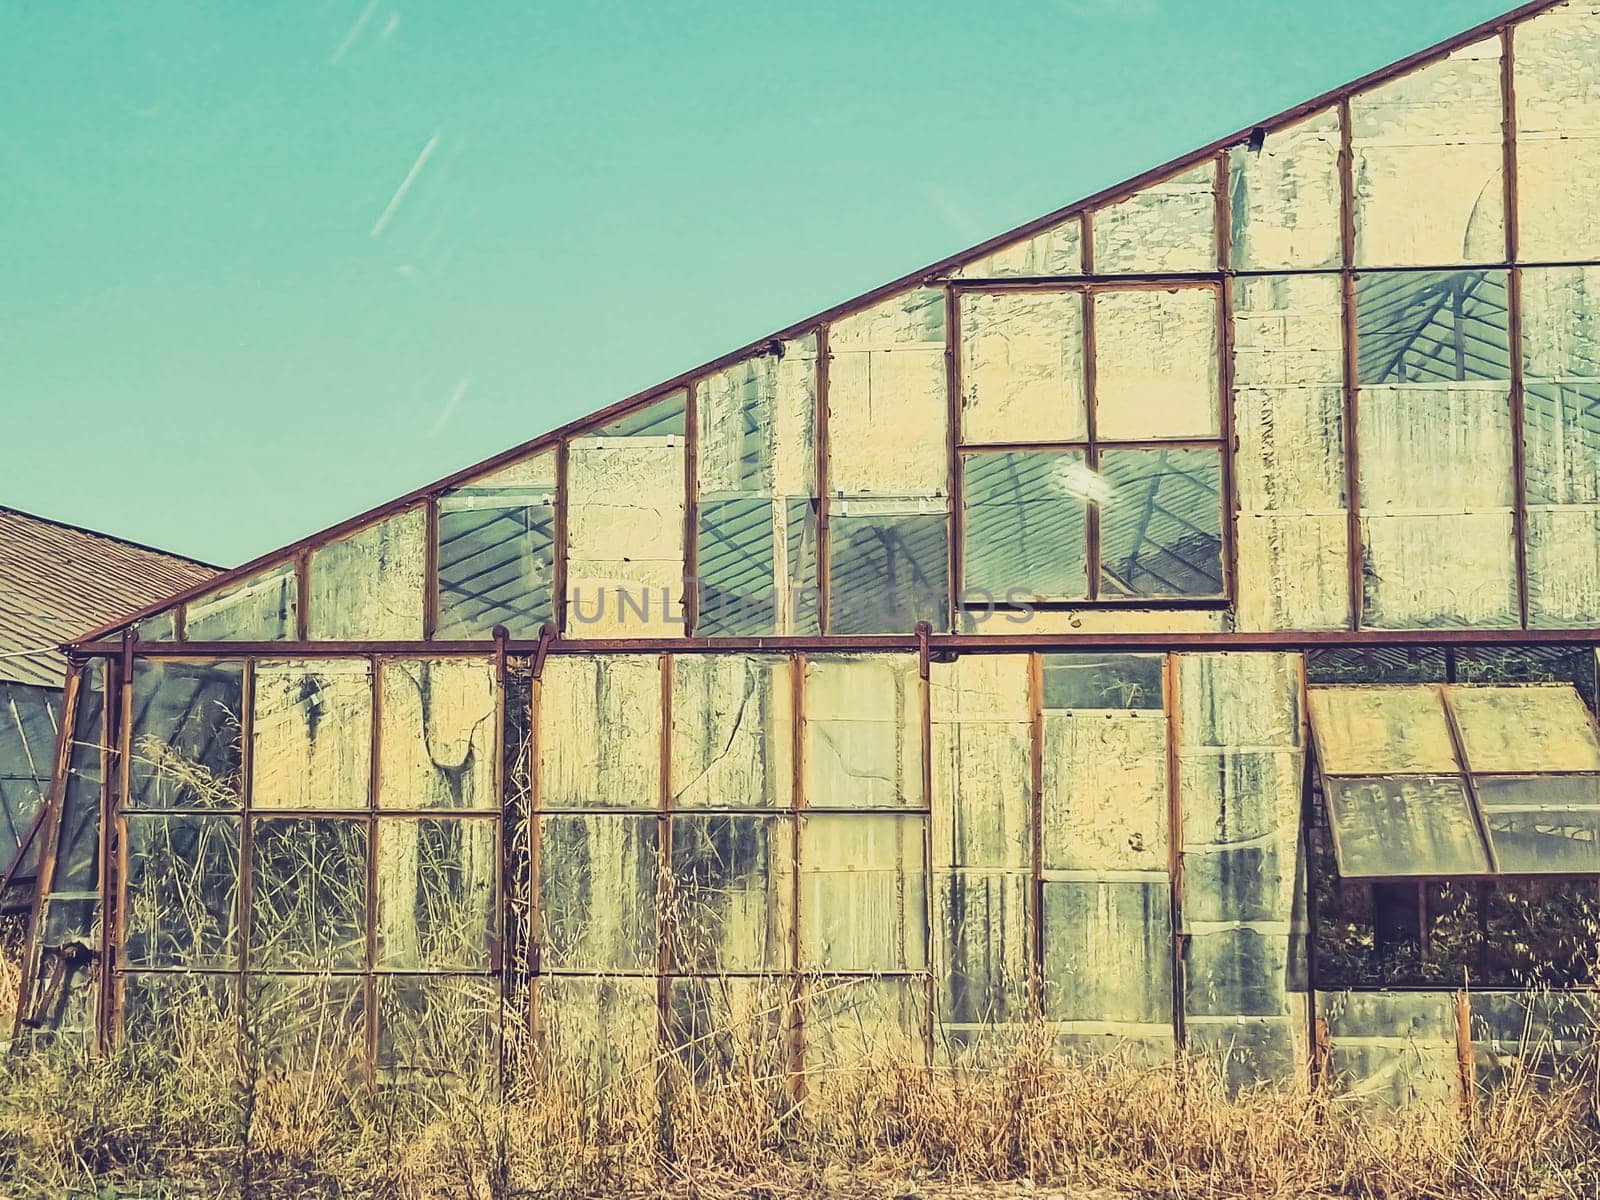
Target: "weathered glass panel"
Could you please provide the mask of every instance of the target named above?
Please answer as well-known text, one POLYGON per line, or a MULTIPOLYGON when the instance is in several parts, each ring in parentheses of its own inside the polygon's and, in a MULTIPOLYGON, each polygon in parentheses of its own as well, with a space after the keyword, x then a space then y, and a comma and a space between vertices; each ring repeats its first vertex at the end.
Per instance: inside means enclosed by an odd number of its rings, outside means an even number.
POLYGON ((252 974, 246 979, 245 1026, 252 1054, 267 1066, 307 1080, 341 1080, 356 1076, 366 1058, 366 1016, 363 980, 358 976, 252 974))
POLYGON ((1357 267, 1418 266, 1500 261, 1505 255, 1500 41, 1497 35, 1353 96, 1350 103, 1354 164, 1357 267))
POLYGON ((1161 710, 1163 706, 1164 655, 1113 654, 1050 654, 1043 658, 1043 707, 1056 710, 1161 710))
POLYGON ((819 610, 817 563, 818 507, 812 498, 788 499, 741 495, 716 497, 700 496, 697 511, 699 535, 697 635, 706 637, 761 636, 777 633, 812 634, 818 632, 819 610))
POLYGON ((536 696, 539 800, 542 808, 656 808, 660 799, 662 689, 660 657, 654 655, 602 656, 559 655, 548 658, 536 696))
POLYGON ((1015 655, 962 655, 953 662, 931 664, 932 840, 935 869, 1027 870, 1031 860, 1031 738, 1029 656, 1015 655))
POLYGON ((742 1087, 754 1083, 776 1101, 787 1082, 789 1042, 783 1035, 793 1006, 794 988, 790 979, 780 977, 734 978, 725 975, 707 978, 676 978, 669 983, 667 1035, 680 1063, 695 1084, 703 1086, 726 1082, 742 1087))
POLYGON ((910 633, 918 621, 927 620, 936 631, 949 627, 948 511, 942 499, 926 500, 853 499, 834 502, 830 522, 830 634, 910 633))
POLYGON ((1454 774, 1461 770, 1437 687, 1425 685, 1312 687, 1307 696, 1321 770, 1330 775, 1393 774, 1454 774))
POLYGON ((438 502, 438 615, 436 636, 443 639, 489 638, 495 626, 504 626, 513 638, 535 638, 543 624, 554 620, 553 586, 555 510, 555 451, 547 451, 474 480, 441 496, 438 502))
POLYGON ((231 967, 236 962, 240 824, 237 816, 130 814, 126 820, 127 852, 126 905, 123 917, 123 962, 128 965, 198 969, 231 967))
POLYGON ((806 804, 812 808, 921 808, 925 806, 921 730, 924 700, 915 657, 898 655, 814 656, 805 661, 804 702, 806 804))
POLYGON ((815 489, 816 337, 809 335, 790 340, 706 377, 695 386, 699 440, 695 457, 700 494, 732 492, 762 495, 811 496, 815 489))
POLYGON ((494 667, 488 662, 459 659, 387 659, 381 663, 381 721, 378 805, 385 808, 498 809, 494 756, 496 741, 497 700, 494 667))
POLYGON ((143 642, 171 643, 177 639, 177 606, 157 613, 134 623, 134 632, 137 640, 143 642))
POLYGON ((425 581, 426 512, 420 506, 388 518, 315 549, 311 554, 308 633, 312 639, 343 640, 419 640, 422 635, 425 581))
POLYGON ((1514 26, 1514 88, 1516 103, 1518 228, 1519 255, 1528 262, 1600 258, 1600 203, 1592 182, 1600 173, 1600 16, 1589 4, 1561 4, 1514 26))
POLYGON ((1165 289, 1147 288, 1098 292, 1093 296, 1096 350, 1095 408, 1097 436, 1105 441, 1217 437, 1220 429, 1219 310, 1217 290, 1209 285, 1165 289))
POLYGON ((391 1077, 414 1077, 421 1083, 445 1077, 476 1082, 483 1074, 494 1070, 500 1009, 500 987, 496 979, 467 976, 390 976, 380 976, 377 982, 378 1026, 377 1069, 391 1077))
POLYGON ((1166 719, 1161 711, 1084 710, 1044 710, 1042 833, 1043 862, 1046 869, 1109 871, 1166 871, 1168 863, 1168 808, 1166 719))
POLYGON ((1186 1013, 1202 1017, 1281 1016, 1288 1012, 1289 939, 1275 928, 1231 927, 1191 932, 1184 942, 1186 1013))
POLYGON ((806 993, 806 1068, 811 1100, 824 1112, 831 1103, 851 1102, 851 1075, 869 1068, 921 1062, 924 1057, 923 1030, 928 1019, 926 986, 921 979, 823 977, 809 983, 806 993), (835 1087, 840 1088, 838 1101, 831 1100, 835 1087))
POLYGON ((667 910, 671 957, 675 970, 714 973, 719 971, 762 972, 784 970, 790 965, 789 940, 793 922, 793 829, 789 818, 717 815, 675 815, 671 822, 671 858, 667 910))
POLYGON ((1036 233, 1012 242, 951 271, 952 277, 974 279, 1013 277, 1068 277, 1082 274, 1082 235, 1081 218, 1075 215, 1036 233))
POLYGON ((135 664, 128 805, 142 809, 237 808, 240 803, 242 685, 243 669, 239 663, 195 663, 146 659, 135 664))
POLYGON ((943 496, 948 487, 945 294, 941 289, 919 288, 901 294, 832 324, 829 331, 828 435, 830 492, 836 495, 943 496))
POLYGON ((937 873, 937 906, 935 920, 936 976, 940 983, 939 1014, 941 1027, 949 1039, 962 1044, 974 1028, 1027 1019, 1030 930, 1027 898, 1030 883, 1026 873, 1001 873, 964 870, 937 873))
POLYGON ((657 956, 656 883, 659 869, 657 819, 652 816, 595 815, 546 816, 540 820, 541 852, 540 903, 544 926, 543 968, 564 971, 654 971, 657 956))
POLYGON ((100 660, 92 660, 83 671, 78 696, 56 852, 56 865, 50 883, 51 891, 43 901, 42 940, 46 947, 57 947, 70 942, 86 942, 98 917, 100 827, 105 755, 109 748, 104 726, 105 676, 100 660))
POLYGON ((1044 1009, 1047 1020, 1112 1025, 1172 1023, 1172 948, 1169 886, 1165 876, 1144 881, 1046 881, 1043 886, 1044 1009))
POLYGON ((1421 776, 1415 777, 1328 780, 1326 801, 1341 877, 1352 878, 1448 877, 1489 874, 1490 864, 1462 778, 1456 777, 1421 776))
POLYGON ((537 980, 537 1014, 544 1037, 545 1057, 552 1080, 560 1086, 591 1089, 608 1083, 638 1089, 642 1080, 650 1080, 659 1048, 659 1010, 655 979, 566 977, 545 976, 537 980))
POLYGON ((1475 780, 1489 837, 1502 872, 1509 875, 1600 873, 1600 777, 1593 775, 1479 778, 1475 780))
POLYGON ((62 694, 54 689, 0 681, 0 876, 11 872, 13 884, 19 886, 32 879, 38 859, 40 839, 35 836, 24 863, 14 863, 22 842, 26 840, 50 786, 62 694))
POLYGON ((1600 772, 1600 748, 1592 715, 1573 687, 1554 685, 1550 686, 1454 686, 1449 689, 1450 703, 1460 730, 1467 768, 1472 773, 1561 772, 1600 772))
POLYGON ((372 723, 371 663, 367 660, 318 659, 290 661, 257 661, 254 673, 250 802, 253 808, 332 809, 367 808, 370 798, 372 723))
POLYGON ((686 435, 686 409, 687 393, 683 390, 677 390, 632 409, 606 423, 595 431, 597 436, 611 438, 635 437, 652 438, 671 436, 681 438, 686 435))
POLYGON ((1348 1096, 1374 1110, 1420 1112, 1425 1105, 1435 1105, 1440 1112, 1458 1109, 1460 1089, 1454 994, 1450 992, 1349 992, 1316 994, 1317 1013, 1327 1021, 1333 1082, 1348 1096))
POLYGON ((187 601, 185 608, 185 639, 192 642, 292 640, 298 631, 298 579, 294 564, 285 562, 187 601))
POLYGON ((122 1035, 129 1044, 139 1047, 141 1055, 155 1054, 165 1056, 169 1062, 180 1061, 191 1047, 203 1050, 228 1046, 237 1039, 240 1007, 238 977, 192 971, 127 973, 120 977, 122 996, 122 1035))
POLYGON ((367 823, 362 819, 338 818, 255 818, 251 831, 251 909, 249 922, 251 966, 255 970, 359 969, 365 962, 368 858, 367 823))
POLYGON ((1232 267, 1238 269, 1261 270, 1330 268, 1338 265, 1341 252, 1341 185, 1339 177, 1340 125, 1338 109, 1330 108, 1286 127, 1266 133, 1260 143, 1236 145, 1229 152, 1232 267))
POLYGON ((377 822, 377 965, 403 970, 459 968, 484 970, 492 966, 491 947, 497 940, 499 838, 496 821, 483 818, 388 818, 377 822))
POLYGON ((1104 274, 1215 271, 1219 262, 1216 241, 1216 163, 1209 159, 1092 213, 1092 240, 1095 271, 1104 274))
POLYGON ((970 604, 977 595, 991 601, 1024 596, 1031 598, 1082 598, 1088 595, 1086 524, 1088 470, 1082 450, 967 454, 962 457, 963 600, 970 604))
POLYGON ((1458 384, 1465 381, 1510 379, 1507 280, 1505 271, 1417 272, 1364 272, 1355 281, 1358 336, 1358 380, 1364 389, 1377 385, 1458 384))
POLYGON ((816 813, 800 817, 800 940, 803 965, 810 970, 845 972, 919 971, 926 968, 926 880, 922 817, 888 813, 816 813))
POLYGON ((672 788, 674 808, 748 808, 787 807, 793 802, 793 676, 789 658, 734 655, 679 655, 673 659, 672 738, 672 788))
POLYGON ((1099 461, 1107 495, 1100 503, 1101 567, 1101 596, 1184 597, 1220 597, 1224 591, 1222 552, 1222 485, 1220 452, 1208 449, 1104 450, 1099 461))
POLYGON ((1083 334, 1083 296, 1077 292, 961 292, 960 297, 962 440, 965 444, 1082 441, 1087 437, 1083 334))

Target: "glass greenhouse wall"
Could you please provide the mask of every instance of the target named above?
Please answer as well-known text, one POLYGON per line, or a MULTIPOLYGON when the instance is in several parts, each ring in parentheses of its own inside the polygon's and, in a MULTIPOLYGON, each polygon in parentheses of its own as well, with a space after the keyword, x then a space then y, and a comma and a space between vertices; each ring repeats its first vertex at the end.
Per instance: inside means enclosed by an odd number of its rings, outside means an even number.
POLYGON ((1528 1019, 1568 1051, 1585 991, 1536 999, 1530 985, 1581 983, 1574 947, 1600 893, 1600 746, 1593 717, 1600 624, 1600 151, 1600 9, 1540 3, 1130 183, 902 280, 84 638, 75 646, 20 1020, 41 1035, 152 1038, 182 1013, 240 1021, 274 1057, 333 1050, 383 1078, 477 1071, 511 1035, 596 1070, 623 1071, 674 1053, 711 1072, 736 1027, 797 1078, 887 1052, 958 1065, 1022 1023, 1045 1021, 1062 1053, 1220 1054, 1237 1081, 1328 1073, 1385 1103, 1454 1095, 1464 1073, 1491 1076, 1528 1019))

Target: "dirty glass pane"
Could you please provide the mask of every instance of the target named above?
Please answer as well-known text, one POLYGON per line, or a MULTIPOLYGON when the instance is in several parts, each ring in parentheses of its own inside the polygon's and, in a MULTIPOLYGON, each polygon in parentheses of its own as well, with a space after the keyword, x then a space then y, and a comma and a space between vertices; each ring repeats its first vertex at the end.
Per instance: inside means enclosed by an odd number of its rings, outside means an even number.
POLYGON ((698 442, 695 461, 701 495, 735 492, 744 494, 809 497, 815 489, 816 336, 808 334, 714 373, 696 384, 698 442))
POLYGON ((1600 873, 1600 777, 1593 775, 1480 778, 1475 780, 1490 840, 1502 873, 1510 875, 1585 873, 1600 873))
POLYGON ((641 1080, 653 1079, 652 1068, 659 1051, 659 1011, 655 979, 546 977, 537 980, 537 1012, 550 1074, 557 1085, 591 1089, 608 1084, 638 1089, 641 1080))
MULTIPOLYGON (((12 871, 20 843, 26 838, 50 787, 62 697, 57 690, 0 681, 0 876, 12 871)), ((38 860, 39 837, 35 836, 26 862, 14 868, 13 883, 19 885, 31 879, 38 860)))
POLYGON ((1057 710, 1163 710, 1164 655, 1110 654, 1048 654, 1043 657, 1043 707, 1057 710))
POLYGON ((1220 430, 1219 310, 1217 290, 1211 286, 1097 292, 1093 297, 1096 347, 1095 403, 1097 436, 1108 441, 1216 437, 1220 430))
POLYGON ((1047 709, 1044 714, 1043 789, 1041 828, 1043 863, 1046 869, 1113 871, 1166 871, 1168 866, 1168 782, 1166 719, 1161 710, 1081 709, 1070 711, 1047 709))
POLYGON ((961 292, 960 299, 962 440, 965 444, 1032 442, 1076 442, 1087 438, 1084 388, 1083 297, 1079 292, 961 292))
POLYGON ((368 660, 319 659, 294 661, 258 661, 255 665, 250 800, 253 808, 343 809, 368 807, 370 796, 372 721, 371 665, 368 660))
POLYGON ((1255 270, 1330 268, 1338 265, 1341 253, 1341 185, 1339 176, 1340 126, 1338 108, 1330 108, 1282 129, 1268 133, 1258 147, 1243 143, 1229 150, 1229 171, 1232 267, 1255 270))
POLYGON ((1082 450, 967 454, 962 457, 963 599, 970 604, 974 591, 990 599, 1004 599, 1014 595, 1035 598, 1083 598, 1088 596, 1086 521, 1089 473, 1082 450))
POLYGON ((192 642, 290 640, 297 637, 298 605, 298 581, 294 563, 284 563, 189 600, 185 606, 185 639, 192 642))
POLYGON ((536 690, 538 764, 537 785, 541 808, 656 808, 661 796, 662 665, 658 656, 605 656, 551 655, 536 690))
POLYGON ((1350 103, 1354 162, 1357 267, 1418 266, 1500 261, 1505 255, 1500 41, 1497 35, 1462 49, 1445 58, 1353 96, 1350 103))
POLYGON ((1454 774, 1461 770, 1445 713, 1436 686, 1317 686, 1308 690, 1310 717, 1321 771, 1328 775, 1394 774, 1454 774))
POLYGON ((1101 454, 1100 469, 1108 495, 1100 504, 1101 594, 1109 596, 1169 596, 1214 597, 1223 595, 1222 534, 1222 492, 1220 452, 1208 449, 1174 449, 1170 450, 1106 450, 1101 454))
POLYGON ((1519 255, 1527 261, 1600 258, 1600 202, 1592 183, 1600 173, 1600 15, 1588 4, 1559 5, 1514 26, 1514 87, 1516 102, 1518 226, 1519 255))
POLYGON ((498 829, 495 820, 480 818, 387 818, 377 822, 377 877, 378 899, 377 960, 379 967, 406 970, 452 968, 488 969, 491 965, 491 944, 496 940, 498 899, 498 829))
POLYGON ((1346 878, 1440 877, 1489 874, 1490 864, 1462 778, 1426 776, 1416 777, 1327 780, 1326 799, 1340 874, 1346 878))
POLYGON ((1600 771, 1600 743, 1597 739, 1592 715, 1574 688, 1567 686, 1452 686, 1447 690, 1461 735, 1467 768, 1471 773, 1562 772, 1600 771))
POLYGON ((686 391, 678 390, 634 409, 600 427, 595 433, 599 437, 615 438, 622 437, 650 437, 673 436, 681 438, 686 434, 686 391))
POLYGON ((791 663, 787 656, 679 655, 673 661, 671 777, 674 807, 749 808, 788 807, 793 803, 793 692, 791 663))
POLYGON ((415 1076, 424 1081, 444 1077, 477 1081, 485 1071, 494 1071, 500 1010, 500 988, 496 979, 465 976, 396 976, 381 976, 377 982, 378 1025, 377 1068, 392 1075, 415 1076))
POLYGON ((128 845, 123 960, 127 965, 196 968, 228 968, 237 958, 237 911, 240 830, 238 817, 189 814, 171 816, 130 814, 125 822, 128 845))
POLYGON ((1518 623, 1513 514, 1509 511, 1441 515, 1420 513, 1397 516, 1363 516, 1364 581, 1363 624, 1369 628, 1515 627, 1518 623))
POLYGON ((953 270, 952 277, 974 279, 1013 277, 1053 277, 1074 276, 1082 274, 1082 238, 1081 217, 1072 216, 1035 234, 1019 239, 953 270))
POLYGON ((818 620, 817 569, 817 505, 811 498, 787 499, 748 495, 700 496, 697 509, 699 546, 696 570, 698 589, 697 636, 761 636, 779 633, 815 634, 818 620))
POLYGON ((852 1072, 858 1082, 863 1070, 919 1064, 924 1060, 923 1028, 928 1020, 926 987, 921 979, 821 977, 808 983, 805 993, 806 1072, 809 1095, 820 1111, 838 1111, 840 1105, 859 1102, 859 1083, 851 1083, 852 1072))
MULTIPOLYGON (((1505 271, 1471 271, 1463 272, 1365 272, 1356 278, 1359 382, 1365 387, 1380 384, 1449 384, 1468 380, 1509 380, 1507 277, 1505 271)), ((1438 396, 1434 403, 1442 407, 1449 402, 1438 396)))
POLYGON ((1215 271, 1219 262, 1216 241, 1216 164, 1211 159, 1149 186, 1127 198, 1095 211, 1092 216, 1092 243, 1095 270, 1102 274, 1215 271))
POLYGON ((137 640, 143 642, 171 643, 177 639, 177 606, 165 611, 154 614, 135 623, 134 632, 137 640))
POLYGON ((1028 1014, 1028 962, 1030 955, 1030 931, 1027 896, 1030 882, 1027 874, 956 871, 937 874, 937 909, 935 921, 936 974, 940 984, 939 1020, 955 1042, 966 1041, 951 1026, 978 1026, 1025 1020, 1028 1014))
POLYGON ((1177 655, 1181 745, 1186 752, 1202 748, 1297 749, 1300 744, 1300 655, 1271 653, 1188 653, 1177 655))
POLYGON ((830 519, 830 634, 911 633, 919 619, 928 621, 937 632, 949 626, 948 514, 943 499, 873 500, 851 499, 834 502, 830 519))
POLYGON ((800 817, 800 931, 802 962, 808 970, 866 972, 920 971, 926 968, 926 877, 924 867, 924 818, 890 813, 816 813, 800 817))
POLYGON ((264 1065, 306 1078, 340 1080, 356 1075, 366 1057, 366 1019, 363 978, 356 976, 282 976, 251 974, 247 980, 244 1018, 251 1051, 264 1065))
POLYGON ((497 701, 494 667, 488 662, 465 659, 420 660, 388 658, 381 663, 381 720, 378 806, 386 808, 498 809, 494 756, 496 740, 497 701))
POLYGON ((943 495, 948 485, 945 296, 942 290, 920 288, 903 293, 834 323, 829 331, 828 425, 830 492, 836 495, 943 495))
POLYGON ((443 639, 488 638, 496 625, 504 625, 512 638, 535 638, 543 624, 554 620, 553 573, 555 513, 555 455, 553 450, 447 493, 438 501, 438 618, 436 636, 443 639))
POLYGON ((575 439, 570 445, 567 481, 567 633, 575 637, 628 637, 673 636, 682 632, 685 486, 682 436, 600 436, 575 439))
POLYGON ((667 1036, 679 1062, 695 1083, 701 1086, 729 1080, 742 1087, 754 1084, 776 1102, 787 1080, 790 1045, 783 1033, 792 1019, 795 986, 785 977, 745 979, 721 976, 713 978, 678 978, 669 983, 667 1036))
POLYGON ((657 819, 653 816, 575 815, 540 819, 541 855, 540 902, 544 928, 543 967, 548 970, 609 972, 618 971, 654 971, 657 956, 656 885, 659 867, 657 819))
POLYGON ((367 823, 361 819, 329 818, 257 818, 252 821, 250 942, 251 968, 265 971, 295 969, 359 969, 365 961, 368 854, 367 823))
POLYGON ((1186 1014, 1203 1018, 1273 1017, 1287 1015, 1289 1008, 1289 962, 1292 941, 1286 929, 1280 932, 1247 927, 1234 927, 1193 932, 1184 938, 1185 990, 1184 1000, 1186 1014))
POLYGON ((50 947, 87 940, 98 918, 100 823, 105 743, 104 714, 105 672, 99 660, 93 660, 84 668, 79 691, 57 847, 56 864, 49 895, 43 902, 42 943, 50 947))
POLYGON ((922 745, 923 698, 916 657, 908 655, 816 656, 806 660, 804 710, 806 804, 813 808, 923 808, 927 802, 923 794, 922 745))
POLYGON ((242 665, 238 663, 193 663, 145 659, 135 665, 129 794, 129 807, 146 809, 233 808, 240 806, 242 665))
POLYGON ((1143 881, 1046 881, 1043 886, 1044 1009, 1047 1020, 1083 1023, 1130 1024, 1171 1024, 1172 1015, 1172 946, 1169 885, 1165 877, 1143 881))
POLYGON ((1027 655, 963 655, 951 663, 931 663, 932 841, 935 868, 973 868, 1026 870, 1031 860, 1031 723, 1029 661, 1027 655))
POLYGON ((123 1037, 142 1052, 169 1055, 175 1062, 191 1046, 202 1050, 235 1045, 238 1037, 239 1001, 237 977, 185 971, 158 973, 128 973, 121 976, 123 1037))
POLYGON ((667 912, 672 964, 675 970, 712 973, 720 971, 761 972, 784 970, 790 966, 789 939, 793 921, 793 829, 789 818, 710 815, 681 816, 671 820, 671 857, 667 912))
POLYGON ((395 515, 312 551, 310 565, 309 636, 314 639, 343 640, 419 640, 422 635, 425 581, 425 511, 420 507, 395 515))

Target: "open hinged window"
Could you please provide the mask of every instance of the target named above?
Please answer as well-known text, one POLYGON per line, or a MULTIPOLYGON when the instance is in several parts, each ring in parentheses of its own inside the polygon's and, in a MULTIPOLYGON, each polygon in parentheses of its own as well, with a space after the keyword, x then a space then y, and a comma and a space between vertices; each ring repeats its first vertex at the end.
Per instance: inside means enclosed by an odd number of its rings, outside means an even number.
POLYGON ((1600 741, 1592 715, 1572 685, 1475 686, 1451 684, 1311 687, 1309 705, 1329 830, 1340 877, 1349 880, 1436 879, 1507 876, 1600 875, 1600 741))

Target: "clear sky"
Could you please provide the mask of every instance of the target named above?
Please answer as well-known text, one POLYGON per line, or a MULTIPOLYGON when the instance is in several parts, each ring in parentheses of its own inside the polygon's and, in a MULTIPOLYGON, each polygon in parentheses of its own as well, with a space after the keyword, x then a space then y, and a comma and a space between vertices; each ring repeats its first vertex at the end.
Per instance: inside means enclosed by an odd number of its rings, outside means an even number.
POLYGON ((0 501, 225 564, 241 562, 689 368, 718 354, 1058 207, 1498 14, 1514 0, 923 0, 919 3, 614 0, 281 0, 260 4, 0 1, 0 501))

